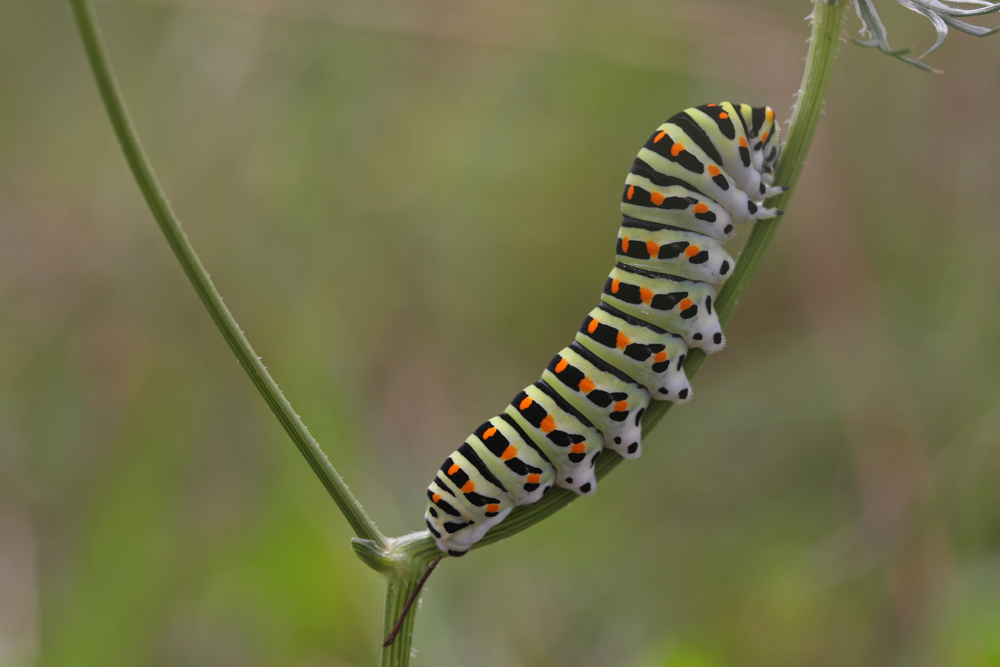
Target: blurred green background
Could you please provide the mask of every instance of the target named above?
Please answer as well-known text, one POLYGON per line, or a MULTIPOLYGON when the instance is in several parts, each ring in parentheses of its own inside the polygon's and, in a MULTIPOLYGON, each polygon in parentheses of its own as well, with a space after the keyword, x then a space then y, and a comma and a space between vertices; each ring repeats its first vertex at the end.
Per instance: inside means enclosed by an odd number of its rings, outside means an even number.
MULTIPOLYGON (((806 51, 808 1, 385 0, 345 3, 320 0, 124 0, 98 3, 98 12, 135 122, 172 203, 235 315, 287 395, 383 531, 393 536, 422 528, 423 489, 444 456, 536 376, 594 304, 612 260, 621 184, 636 151, 658 122, 686 106, 725 99, 771 105, 787 120, 806 51)), ((590 497, 506 542, 445 562, 431 580, 417 621, 414 666, 569 667, 999 666, 1000 662, 1000 189, 1000 39, 955 35, 929 60, 947 73, 938 77, 845 43, 814 149, 771 255, 728 330, 729 346, 695 378, 695 401, 675 411, 649 436, 642 460, 624 464, 590 497)), ((0 17, 0 666, 172 665, 337 667, 375 664, 380 631, 381 582, 350 552, 348 527, 231 356, 160 237, 112 136, 65 2, 54 0, 3 0, 0 17)), ((879 5, 897 46, 934 38, 929 23, 889 2, 879 5)))

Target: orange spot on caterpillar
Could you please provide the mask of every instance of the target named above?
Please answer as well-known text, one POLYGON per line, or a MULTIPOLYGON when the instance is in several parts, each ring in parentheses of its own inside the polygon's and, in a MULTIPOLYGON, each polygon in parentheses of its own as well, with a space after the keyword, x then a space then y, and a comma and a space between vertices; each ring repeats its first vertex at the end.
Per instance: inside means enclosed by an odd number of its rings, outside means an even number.
POLYGON ((533 404, 533 400, 530 396, 523 399, 518 406, 519 410, 525 410, 533 404))
POLYGON ((728 119, 729 117, 728 113, 724 112, 720 112, 719 117, 721 119, 728 119))
POLYGON ((653 293, 652 290, 645 288, 640 288, 640 297, 643 303, 649 305, 653 297, 653 293))
POLYGON ((656 257, 658 253, 659 249, 659 245, 651 240, 646 240, 646 246, 647 252, 650 257, 656 257))
POLYGON ((697 246, 692 244, 687 247, 684 252, 685 256, 689 258, 693 257, 700 252, 700 248, 697 246))
POLYGON ((432 497, 433 501, 436 503, 441 500, 441 495, 437 493, 434 493, 432 497))
POLYGON ((741 136, 739 139, 739 143, 740 147, 747 148, 748 146, 747 142, 745 138, 741 136))
POLYGON ((449 467, 448 472, 447 474, 450 476, 455 474, 460 468, 459 464, 456 463, 449 467))
POLYGON ((484 440, 489 438, 493 436, 497 432, 497 428, 495 427, 491 427, 485 431, 483 435, 484 440))
POLYGON ((769 107, 767 107, 766 110, 765 114, 767 122, 772 122, 774 119, 774 114, 773 110, 769 107))
POLYGON ((675 157, 679 155, 685 148, 683 144, 678 142, 673 144, 670 151, 671 155, 675 157))
POLYGON ((540 428, 544 433, 548 433, 555 429, 556 426, 555 421, 552 415, 548 415, 540 422, 540 428))
POLYGON ((540 475, 536 473, 530 473, 526 478, 526 482, 530 484, 535 484, 539 483, 540 479, 540 475))
POLYGON ((634 185, 630 185, 628 190, 627 193, 627 199, 630 200, 633 198, 634 192, 634 185))
POLYGON ((761 142, 765 142, 767 139, 769 135, 769 133, 767 132, 765 132, 761 135, 760 140, 761 142))
POLYGON ((656 143, 662 139, 666 134, 666 132, 664 131, 660 131, 654 138, 654 143, 656 143))
POLYGON ((630 339, 626 335, 619 331, 616 338, 616 348, 623 349, 630 344, 630 339))
POLYGON ((592 334, 596 331, 599 325, 599 323, 596 319, 592 319, 589 325, 588 326, 588 332, 592 334))
POLYGON ((570 449, 571 453, 581 453, 586 451, 586 447, 585 443, 577 443, 572 445, 570 449))
POLYGON ((681 310, 687 310, 693 305, 693 301, 688 298, 684 298, 679 304, 681 310))
POLYGON ((699 214, 707 212, 709 208, 706 204, 702 203, 696 203, 692 209, 694 213, 699 214))
POLYGON ((585 393, 589 393, 594 390, 596 385, 589 378, 585 377, 579 382, 578 386, 579 390, 585 393))
POLYGON ((614 408, 616 412, 622 412, 628 410, 628 402, 623 400, 624 401, 618 401, 614 403, 614 408))
POLYGON ((720 170, 717 166, 713 165, 708 165, 707 170, 710 176, 714 177, 720 175, 720 170))
POLYGON ((500 509, 500 508, 499 504, 488 504, 486 508, 487 513, 498 513, 500 509))
POLYGON ((628 252, 629 244, 629 238, 627 237, 623 237, 621 243, 623 252, 628 252))
POLYGON ((462 493, 472 493, 475 489, 475 484, 472 480, 468 480, 461 488, 462 493))
POLYGON ((619 290, 620 284, 620 280, 616 278, 616 279, 613 280, 612 285, 612 293, 616 294, 619 290))
POLYGON ((654 205, 658 206, 662 204, 665 198, 664 195, 658 192, 650 192, 650 199, 654 205))
POLYGON ((501 459, 505 461, 509 460, 517 456, 518 451, 516 447, 510 444, 501 454, 501 459))
POLYGON ((557 373, 560 373, 566 369, 568 365, 568 361, 566 359, 562 359, 557 365, 555 369, 557 373))
POLYGON ((667 360, 668 356, 665 352, 661 351, 654 356, 654 361, 658 363, 662 363, 662 362, 667 360))
POLYGON ((713 103, 712 103, 705 105, 708 107, 715 107, 718 105, 713 103))

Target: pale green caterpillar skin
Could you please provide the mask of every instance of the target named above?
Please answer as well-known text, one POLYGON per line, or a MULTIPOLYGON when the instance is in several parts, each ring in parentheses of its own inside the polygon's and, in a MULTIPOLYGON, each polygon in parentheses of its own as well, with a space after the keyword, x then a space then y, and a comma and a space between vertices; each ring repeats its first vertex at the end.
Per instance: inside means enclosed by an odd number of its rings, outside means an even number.
POLYGON ((689 400, 691 396, 691 387, 682 367, 689 348, 682 338, 602 304, 587 316, 576 336, 576 342, 619 369, 648 389, 654 399, 681 402, 689 400))
POLYGON ((621 211, 628 218, 689 230, 724 242, 736 232, 729 213, 719 204, 683 185, 655 183, 648 177, 646 168, 638 172, 634 166, 626 178, 626 193, 633 193, 622 202, 621 211), (683 202, 684 208, 662 208, 655 201, 666 202, 676 201, 683 202))
MULTIPOLYGON (((688 115, 711 140, 720 157, 719 164, 722 168, 733 180, 737 188, 747 193, 758 193, 762 196, 767 197, 780 193, 781 189, 767 187, 773 180, 769 171, 763 168, 764 154, 763 145, 767 144, 769 149, 780 144, 780 137, 774 136, 777 131, 773 115, 768 116, 766 110, 757 141, 762 141, 762 150, 750 153, 750 142, 741 126, 734 124, 735 140, 729 140, 722 132, 715 118, 702 110, 696 108, 688 110, 688 115), (744 166, 747 155, 751 157, 749 166, 744 166), (760 162, 755 161, 754 155, 760 156, 760 162)), ((753 121, 753 108, 748 105, 740 105, 739 112, 731 103, 721 103, 721 112, 733 117, 738 113, 746 119, 753 121)), ((778 156, 776 152, 772 162, 776 162, 778 156)))
POLYGON ((679 280, 674 276, 656 273, 619 263, 610 274, 601 297, 602 301, 621 311, 683 337, 690 347, 698 347, 710 354, 716 352, 724 346, 725 341, 718 318, 713 306, 715 291, 712 285, 696 281, 679 280))
POLYGON ((596 489, 596 479, 593 471, 596 460, 601 454, 604 444, 604 436, 580 411, 545 384, 540 382, 527 387, 514 398, 504 414, 512 419, 538 447, 556 469, 555 484, 581 495, 591 495, 596 489))
POLYGON ((735 262, 718 241, 693 232, 671 228, 663 228, 656 225, 634 220, 623 224, 619 231, 617 250, 617 261, 631 266, 696 280, 713 285, 719 284, 730 274, 735 262))
POLYGON ((638 457, 641 452, 641 418, 650 401, 650 395, 647 389, 617 369, 601 360, 578 344, 573 343, 556 354, 542 374, 542 381, 558 391, 581 412, 588 417, 604 435, 604 446, 628 458, 638 457))
POLYGON ((428 488, 425 522, 440 549, 456 557, 464 554, 517 506, 533 504, 555 485, 585 496, 596 491, 595 463, 605 447, 629 459, 641 454, 641 419, 651 400, 687 401, 692 391, 682 366, 692 347, 710 354, 722 348, 725 341, 715 308, 715 287, 733 273, 734 260, 721 246, 733 234, 736 224, 774 217, 781 212, 764 207, 761 201, 786 189, 772 186, 781 150, 779 128, 771 108, 724 102, 687 109, 660 125, 638 154, 627 177, 622 197, 623 222, 618 234, 617 261, 605 285, 600 304, 588 314, 572 343, 552 359, 539 380, 519 393, 503 413, 484 423, 447 459, 428 488))

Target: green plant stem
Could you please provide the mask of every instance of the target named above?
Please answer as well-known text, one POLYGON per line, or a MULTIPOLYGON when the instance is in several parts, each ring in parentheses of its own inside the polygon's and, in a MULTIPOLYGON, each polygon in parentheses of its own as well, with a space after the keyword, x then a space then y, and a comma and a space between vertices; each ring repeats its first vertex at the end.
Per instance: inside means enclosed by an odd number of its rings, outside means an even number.
POLYGON ((142 149, 129 117, 110 63, 110 59, 99 30, 94 9, 90 0, 70 0, 80 34, 110 120, 135 179, 150 209, 176 257, 213 320, 255 386, 305 459, 331 495, 357 536, 384 547, 387 541, 367 515, 269 374, 223 301, 182 229, 165 196, 142 149))
MULTIPOLYGON (((775 175, 775 184, 788 186, 788 190, 766 202, 767 206, 784 210, 791 198, 800 175, 821 114, 839 44, 844 16, 849 3, 845 0, 815 0, 812 16, 812 31, 805 69, 782 156, 775 175)), ((733 274, 720 291, 716 303, 720 322, 724 325, 730 320, 745 293, 778 229, 782 217, 756 222, 741 253, 733 274)), ((479 548, 506 538, 531 526, 566 506, 579 496, 561 488, 555 488, 534 504, 517 508, 500 524, 491 530, 474 548, 479 548)), ((402 609, 402 602, 439 551, 427 532, 408 536, 405 552, 413 564, 407 579, 394 589, 387 587, 384 634, 397 621, 392 612, 402 609)), ((381 667, 406 667, 409 663, 409 643, 415 611, 410 613, 400 637, 407 640, 406 651, 388 654, 383 650, 381 667)), ((643 418, 643 436, 647 435, 674 404, 655 400, 643 418)), ((624 459, 607 450, 597 464, 596 475, 600 480, 624 459)), ((695 375, 707 357, 699 350, 693 350, 685 364, 685 370, 689 378, 695 375)))
MULTIPOLYGON (((385 638, 398 621, 409 598, 428 570, 442 554, 432 542, 428 545, 425 531, 396 538, 390 538, 387 545, 382 548, 367 540, 353 539, 353 548, 361 559, 380 574, 385 588, 385 597, 383 609, 383 631, 381 636, 385 638)), ((380 667, 403 667, 409 664, 416 611, 415 607, 405 617, 394 642, 391 645, 381 648, 380 667)))

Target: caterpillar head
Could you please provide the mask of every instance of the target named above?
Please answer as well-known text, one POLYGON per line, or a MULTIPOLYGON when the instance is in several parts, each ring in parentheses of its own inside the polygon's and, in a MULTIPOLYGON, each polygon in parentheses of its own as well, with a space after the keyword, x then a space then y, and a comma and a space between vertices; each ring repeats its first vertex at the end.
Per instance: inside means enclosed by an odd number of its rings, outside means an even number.
POLYGON ((775 120, 774 114, 770 107, 765 107, 765 118, 770 120, 770 122, 766 122, 762 128, 762 137, 764 132, 768 133, 762 149, 764 157, 762 165, 762 173, 768 174, 773 172, 781 156, 782 144, 780 126, 775 120))

